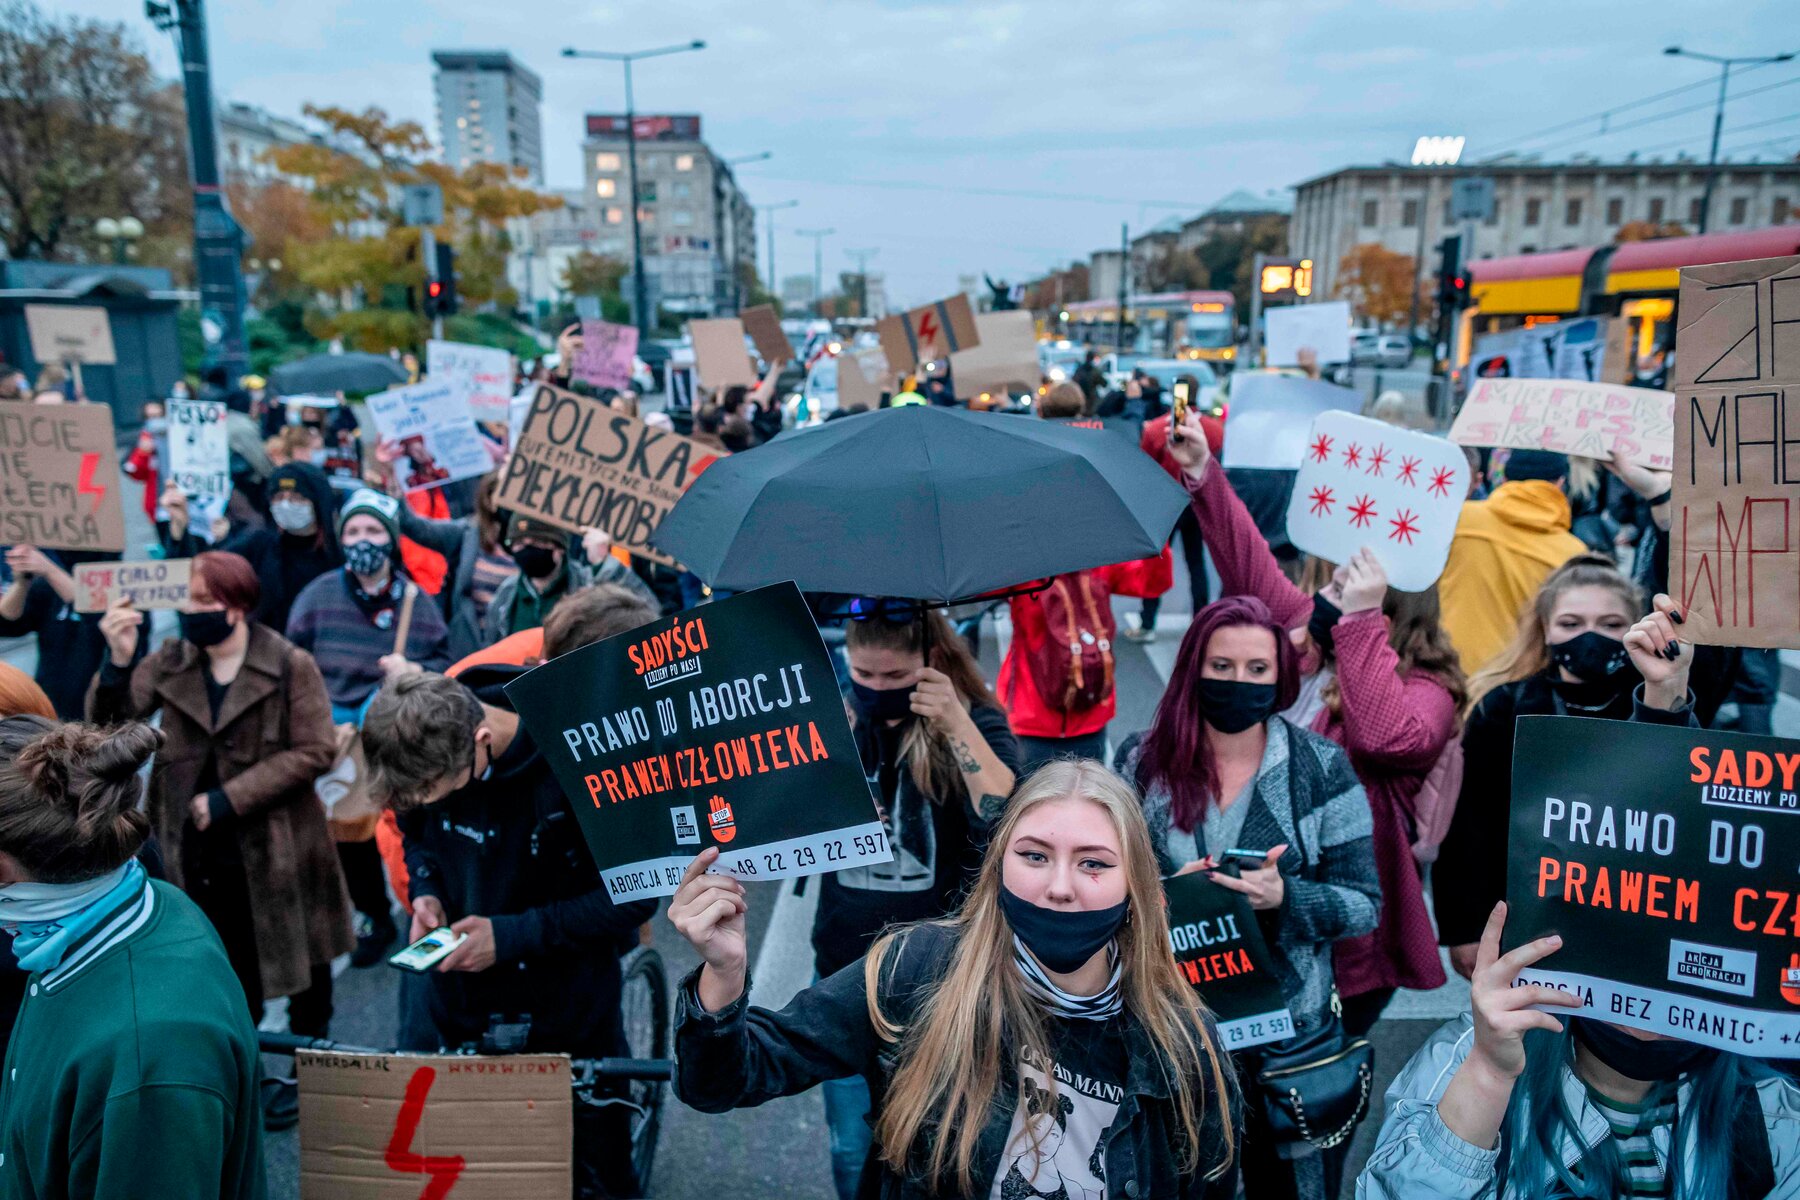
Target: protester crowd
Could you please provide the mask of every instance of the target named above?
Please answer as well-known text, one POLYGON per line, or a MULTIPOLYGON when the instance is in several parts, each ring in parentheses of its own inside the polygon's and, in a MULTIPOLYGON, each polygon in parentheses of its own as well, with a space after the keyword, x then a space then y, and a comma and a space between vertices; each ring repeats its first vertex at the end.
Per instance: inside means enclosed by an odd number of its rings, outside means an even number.
MULTIPOLYGON (((842 635, 844 707, 894 859, 823 875, 811 935, 815 981, 778 1012, 748 1004, 747 890, 697 856, 665 913, 704 964, 675 989, 677 1095, 709 1113, 821 1088, 833 1183, 840 1197, 1294 1197, 1663 1196, 1711 1200, 1800 1195, 1800 1090, 1772 1063, 1577 1015, 1570 994, 1515 983, 1558 939, 1500 952, 1517 718, 1541 714, 1768 733, 1772 697, 1767 653, 1692 645, 1667 587, 1668 473, 1529 450, 1481 451, 1441 580, 1422 591, 1398 591, 1372 550, 1327 564, 1291 552, 1221 462, 1222 424, 1133 381, 1134 438, 1189 497, 1177 531, 1194 603, 1185 631, 1159 605, 1175 582, 1171 551, 1040 581, 1005 598, 1010 641, 992 685, 966 637, 936 610, 874 596, 852 610, 842 635), (1199 873, 1246 899, 1294 1022, 1291 1040, 1234 1051, 1171 955, 1162 879, 1199 873), (1349 1138, 1294 1129, 1271 1072, 1331 1087, 1309 1071, 1357 1050, 1398 992, 1443 986, 1446 963, 1470 982, 1470 1010, 1429 1038, 1387 1091, 1356 1108, 1384 1122, 1360 1179, 1344 1178, 1349 1138), (1166 688, 1146 728, 1118 727, 1114 641, 1180 633, 1166 688)), ((154 403, 126 460, 165 558, 191 560, 189 594, 163 639, 131 604, 77 613, 71 571, 98 556, 18 544, 6 549, 0 635, 36 635, 37 679, 0 669, 0 918, 18 963, 0 965, 0 1196, 262 1196, 262 1132, 294 1121, 292 1087, 262 1077, 254 1028, 280 996, 295 1034, 331 1035, 334 960, 365 968, 444 926, 464 939, 433 971, 400 976, 400 1051, 624 1055, 619 965, 659 906, 607 894, 567 797, 503 689, 533 666, 710 600, 704 580, 501 504, 497 476, 409 493, 393 471, 397 448, 365 434, 351 406, 299 409, 214 375, 201 390, 229 406, 233 495, 223 518, 197 529, 188 497, 168 480, 166 412, 154 403)), ((681 422, 714 453, 750 453, 782 433, 774 362, 761 384, 707 395, 681 422)), ((576 1195, 637 1195, 623 1107, 577 1107, 576 1195)), ((519 379, 576 389, 639 419, 640 400, 571 379, 580 333, 571 328, 551 363, 519 379)), ((1045 420, 1092 418, 1102 379, 1092 360, 1038 405, 1045 420)), ((483 428, 499 463, 510 437, 504 425, 483 428)))

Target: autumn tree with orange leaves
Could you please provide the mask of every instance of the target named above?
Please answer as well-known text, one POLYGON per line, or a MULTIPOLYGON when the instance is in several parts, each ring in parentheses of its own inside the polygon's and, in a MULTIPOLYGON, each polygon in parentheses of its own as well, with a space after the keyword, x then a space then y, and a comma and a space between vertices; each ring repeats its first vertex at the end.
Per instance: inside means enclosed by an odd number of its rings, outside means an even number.
MULTIPOLYGON (((324 142, 277 147, 268 157, 283 175, 304 181, 300 188, 309 209, 305 220, 290 220, 277 214, 294 199, 280 192, 263 194, 250 207, 270 206, 270 238, 288 233, 277 256, 302 284, 331 301, 308 313, 307 329, 320 339, 338 337, 354 348, 376 352, 420 345, 428 324, 408 298, 422 294, 427 270, 420 254, 420 230, 404 225, 400 199, 407 184, 434 183, 443 191, 445 222, 434 230, 437 240, 457 249, 457 291, 466 308, 491 304, 509 310, 518 300, 506 280, 506 259, 512 244, 505 223, 559 206, 561 198, 524 185, 525 170, 489 162, 458 169, 425 159, 432 146, 420 124, 393 120, 379 107, 356 112, 336 107, 307 105, 303 111, 325 128, 324 142)), ((254 215, 246 225, 262 224, 254 215)), ((253 245, 260 232, 251 228, 253 245)))
POLYGON ((1408 320, 1412 313, 1415 264, 1411 256, 1392 251, 1378 243, 1368 242, 1355 245, 1341 260, 1334 295, 1351 301, 1353 309, 1365 319, 1385 325, 1392 325, 1408 320))

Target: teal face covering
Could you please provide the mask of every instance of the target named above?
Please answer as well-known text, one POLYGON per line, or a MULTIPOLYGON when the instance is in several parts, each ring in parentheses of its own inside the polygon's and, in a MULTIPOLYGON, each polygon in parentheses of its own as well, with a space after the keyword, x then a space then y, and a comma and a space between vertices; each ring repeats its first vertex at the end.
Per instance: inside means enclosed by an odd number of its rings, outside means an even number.
POLYGON ((69 948, 144 887, 146 875, 136 858, 116 870, 93 880, 73 884, 17 883, 0 887, 0 928, 13 934, 12 950, 21 968, 29 972, 47 971, 58 965, 69 948))

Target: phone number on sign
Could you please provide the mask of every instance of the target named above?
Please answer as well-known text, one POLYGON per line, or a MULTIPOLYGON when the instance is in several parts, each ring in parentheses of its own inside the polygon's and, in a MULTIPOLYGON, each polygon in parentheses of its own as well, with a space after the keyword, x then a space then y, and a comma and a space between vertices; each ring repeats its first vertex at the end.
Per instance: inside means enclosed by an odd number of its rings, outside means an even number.
MULTIPOLYGON (((740 848, 723 848, 713 871, 745 880, 777 879, 828 872, 892 860, 892 852, 884 829, 878 821, 824 833, 740 848)), ((614 900, 674 894, 693 858, 672 857, 630 864, 602 872, 609 894, 614 900)))

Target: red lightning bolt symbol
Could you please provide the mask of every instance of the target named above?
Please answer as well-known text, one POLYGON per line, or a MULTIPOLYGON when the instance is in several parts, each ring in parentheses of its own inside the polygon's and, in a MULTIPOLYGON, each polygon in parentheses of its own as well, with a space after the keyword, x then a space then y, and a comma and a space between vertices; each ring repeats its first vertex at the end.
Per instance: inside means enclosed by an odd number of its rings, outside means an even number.
POLYGON ((385 1155, 385 1164, 393 1172, 426 1175, 430 1179, 418 1200, 440 1200, 448 1194, 463 1170, 465 1163, 463 1156, 426 1156, 413 1152, 410 1148, 424 1109, 427 1095, 435 1079, 435 1067, 419 1067, 410 1078, 385 1155))
POLYGON ((917 331, 921 349, 934 345, 938 330, 934 320, 934 312, 928 310, 919 319, 917 331))
POLYGON ((100 454, 96 452, 83 453, 79 472, 78 495, 92 495, 94 500, 90 511, 96 511, 107 491, 106 485, 96 485, 93 477, 100 464, 100 454))

